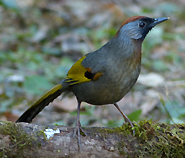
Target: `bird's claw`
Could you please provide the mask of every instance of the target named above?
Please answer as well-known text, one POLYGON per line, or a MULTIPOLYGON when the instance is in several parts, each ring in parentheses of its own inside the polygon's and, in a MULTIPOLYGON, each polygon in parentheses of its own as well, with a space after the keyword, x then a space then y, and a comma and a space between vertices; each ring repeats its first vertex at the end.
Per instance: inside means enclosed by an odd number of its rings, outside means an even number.
POLYGON ((78 148, 80 152, 81 150, 81 131, 83 134, 83 136, 87 136, 86 132, 81 128, 81 124, 79 123, 77 123, 75 127, 73 137, 76 137, 78 140, 78 148))
POLYGON ((129 123, 132 128, 133 135, 135 135, 135 131, 133 123, 128 119, 125 119, 125 122, 129 123))

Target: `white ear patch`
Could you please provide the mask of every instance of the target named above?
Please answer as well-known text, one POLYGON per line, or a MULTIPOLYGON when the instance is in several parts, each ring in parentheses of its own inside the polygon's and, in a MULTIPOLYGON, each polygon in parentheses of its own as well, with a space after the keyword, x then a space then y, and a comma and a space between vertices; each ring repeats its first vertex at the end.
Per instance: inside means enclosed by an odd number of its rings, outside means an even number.
POLYGON ((129 37, 133 39, 138 39, 142 38, 142 37, 141 33, 137 32, 139 31, 135 29, 132 29, 128 31, 129 37))

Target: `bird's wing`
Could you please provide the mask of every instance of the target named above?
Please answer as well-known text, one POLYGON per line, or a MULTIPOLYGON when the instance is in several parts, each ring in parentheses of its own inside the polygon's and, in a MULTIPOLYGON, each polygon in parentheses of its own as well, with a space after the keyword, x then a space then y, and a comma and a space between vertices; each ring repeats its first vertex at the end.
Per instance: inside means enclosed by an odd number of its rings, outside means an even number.
POLYGON ((88 82, 98 80, 103 73, 99 72, 94 73, 94 71, 92 74, 91 68, 87 67, 85 67, 82 65, 82 61, 87 57, 85 56, 84 56, 78 60, 70 69, 68 72, 68 73, 65 79, 65 82, 70 83, 68 84, 72 85, 80 83, 88 82))

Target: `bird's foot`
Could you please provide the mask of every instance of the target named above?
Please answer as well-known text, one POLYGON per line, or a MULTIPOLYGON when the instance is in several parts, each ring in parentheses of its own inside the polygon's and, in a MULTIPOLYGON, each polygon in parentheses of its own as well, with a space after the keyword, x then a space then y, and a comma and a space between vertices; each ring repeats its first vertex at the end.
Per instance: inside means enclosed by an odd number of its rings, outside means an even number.
POLYGON ((78 141, 78 148, 80 152, 81 150, 81 135, 86 136, 87 136, 86 132, 82 129, 80 122, 76 123, 76 125, 74 131, 73 137, 77 137, 78 141))
POLYGON ((126 117, 125 120, 125 122, 129 123, 132 128, 133 135, 135 135, 135 131, 133 123, 132 123, 128 117, 126 117))

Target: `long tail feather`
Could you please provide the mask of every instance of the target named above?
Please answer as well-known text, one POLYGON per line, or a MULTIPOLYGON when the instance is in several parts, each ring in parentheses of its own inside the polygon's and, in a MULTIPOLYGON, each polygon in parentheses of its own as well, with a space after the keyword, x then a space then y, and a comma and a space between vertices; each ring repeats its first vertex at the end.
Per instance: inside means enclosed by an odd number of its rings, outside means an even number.
POLYGON ((42 111, 45 106, 46 106, 56 98, 63 92, 65 91, 65 88, 61 85, 63 84, 57 84, 56 86, 51 89, 51 90, 46 93, 36 102, 20 116, 16 122, 26 122, 30 123, 31 122, 33 118, 35 118, 38 113, 42 111))

